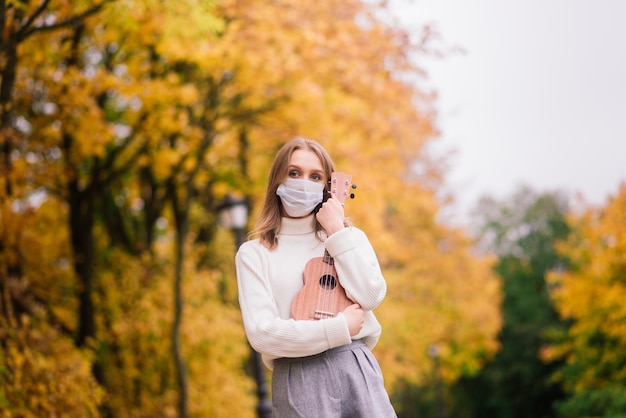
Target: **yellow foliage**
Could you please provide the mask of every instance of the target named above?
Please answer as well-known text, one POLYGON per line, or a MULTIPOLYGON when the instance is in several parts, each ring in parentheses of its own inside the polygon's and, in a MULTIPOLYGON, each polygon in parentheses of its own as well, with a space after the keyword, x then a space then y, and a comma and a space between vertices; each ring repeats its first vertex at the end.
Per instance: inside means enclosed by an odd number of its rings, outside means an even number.
POLYGON ((225 304, 216 297, 219 293, 217 288, 218 272, 195 272, 185 284, 186 313, 184 323, 184 336, 186 357, 191 378, 190 399, 193 414, 198 417, 209 416, 228 418, 232 416, 252 417, 255 405, 255 386, 243 367, 251 351, 246 342, 238 306, 225 304))
POLYGON ((3 341, 0 359, 0 417, 62 417, 69 418, 78 416, 85 417, 98 417, 98 406, 103 398, 103 393, 91 373, 93 356, 85 351, 78 350, 70 339, 61 335, 51 327, 41 323, 37 317, 33 320, 26 316, 21 316, 18 327, 11 326, 5 321, 0 321, 0 337, 3 341))
POLYGON ((499 304, 501 299, 500 284, 491 269, 491 262, 476 260, 468 251, 468 244, 465 239, 448 230, 444 242, 440 242, 435 246, 417 241, 411 244, 413 260, 403 262, 402 266, 387 268, 393 274, 387 274, 389 293, 379 311, 384 333, 378 351, 386 368, 387 383, 391 388, 399 379, 420 385, 431 375, 434 362, 429 356, 429 349, 436 346, 440 363, 440 376, 451 383, 463 374, 475 374, 498 349, 496 337, 501 327, 499 304))
POLYGON ((75 298, 75 278, 72 266, 72 256, 67 229, 61 227, 67 219, 67 212, 65 207, 55 198, 48 196, 38 209, 32 224, 22 230, 22 237, 20 242, 24 278, 29 281, 31 291, 39 300, 46 301, 54 316, 70 329, 75 329, 77 302, 75 298))
POLYGON ((547 361, 564 358, 571 367, 566 367, 559 375, 570 392, 577 392, 606 386, 612 381, 623 381, 626 377, 625 357, 623 349, 626 345, 626 308, 623 302, 626 298, 626 205, 626 186, 622 185, 615 196, 608 201, 605 207, 597 209, 589 209, 581 216, 572 216, 571 223, 575 231, 571 238, 560 246, 561 253, 570 259, 572 268, 553 272, 548 277, 557 309, 562 317, 573 321, 565 340, 545 349, 543 353, 547 361))
MULTIPOLYGON (((439 344, 443 374, 450 382, 463 373, 475 371, 494 350, 499 321, 499 288, 486 260, 475 259, 469 252, 471 244, 461 233, 436 223, 439 206, 435 196, 442 169, 425 157, 424 146, 436 135, 429 97, 403 79, 403 73, 417 70, 408 58, 411 46, 405 33, 378 20, 386 2, 307 0, 293 3, 240 0, 226 2, 133 0, 112 2, 98 17, 86 20, 75 65, 69 65, 74 28, 32 39, 21 48, 15 107, 31 124, 31 133, 18 145, 12 174, 16 194, 2 204, 2 244, 11 249, 1 254, 3 267, 20 261, 34 292, 66 326, 76 328, 78 313, 67 216, 67 182, 77 179, 81 192, 95 181, 95 236, 94 293, 97 331, 96 352, 107 394, 106 406, 116 416, 174 416, 177 397, 170 343, 173 317, 174 223, 168 209, 160 213, 170 224, 147 253, 112 247, 105 226, 112 197, 128 224, 143 225, 150 215, 141 198, 163 196, 164 183, 172 179, 181 192, 197 166, 202 170, 192 181, 203 200, 190 201, 190 231, 185 253, 184 276, 183 350, 190 377, 190 410, 193 416, 253 416, 255 403, 254 386, 244 366, 249 353, 234 298, 233 244, 222 233, 208 234, 215 242, 193 242, 202 227, 213 232, 215 217, 204 214, 219 197, 235 189, 249 197, 258 211, 270 162, 277 147, 292 136, 305 135, 321 141, 333 155, 338 169, 351 173, 358 186, 356 200, 347 204, 348 215, 371 236, 389 283, 389 296, 378 311, 385 330, 377 352, 391 388, 398 380, 422 381, 430 371, 429 345, 439 344), (23 216, 11 208, 39 188, 55 198, 23 216), (149 170, 153 184, 141 183, 138 169, 149 170)), ((50 6, 58 18, 90 4, 62 1, 50 6)), ((71 376, 74 385, 85 382, 82 370, 71 376)), ((16 364, 28 364, 14 354, 16 364)))
MULTIPOLYGON (((435 133, 432 123, 433 113, 416 111, 416 100, 427 108, 430 99, 390 72, 410 70, 406 52, 411 48, 400 32, 376 22, 373 18, 375 6, 364 6, 362 2, 325 0, 291 5, 260 4, 250 1, 226 3, 225 11, 234 18, 221 39, 231 45, 227 57, 245 66, 236 66, 239 85, 249 86, 249 91, 265 93, 270 87, 275 94, 289 94, 289 103, 264 116, 262 125, 250 130, 250 182, 241 186, 260 202, 263 196, 267 168, 277 146, 291 136, 304 135, 321 141, 331 153, 339 170, 351 173, 358 186, 355 199, 346 206, 347 214, 368 233, 377 251, 389 284, 389 297, 379 309, 384 334, 375 352, 379 357, 391 388, 398 379, 418 381, 428 375, 432 362, 427 358, 429 344, 440 343, 444 373, 449 381, 464 373, 474 372, 497 350, 496 337, 500 327, 500 283, 491 271, 489 262, 475 259, 469 252, 472 244, 459 233, 435 223, 438 207, 433 188, 441 181, 438 168, 427 160, 422 150, 435 133), (414 168, 418 161, 428 170, 417 173, 414 168)), ((222 150, 237 150, 237 137, 223 136, 222 150)))
MULTIPOLYGON (((172 285, 172 241, 165 240, 156 245, 154 259, 146 255, 138 259, 116 250, 110 251, 107 256, 111 268, 101 271, 100 278, 102 299, 97 304, 106 308, 100 315, 101 329, 109 331, 101 337, 109 347, 101 353, 101 361, 120 366, 104 370, 108 391, 107 405, 119 416, 176 416, 174 406, 178 397, 172 386, 165 393, 162 386, 173 374, 170 345, 173 306, 172 285)), ((195 251, 191 251, 185 262, 184 301, 182 345, 189 378, 189 406, 192 416, 204 417, 253 416, 255 402, 254 385, 242 366, 250 353, 243 331, 239 311, 236 305, 222 303, 219 283, 222 276, 219 272, 197 270, 195 251)))

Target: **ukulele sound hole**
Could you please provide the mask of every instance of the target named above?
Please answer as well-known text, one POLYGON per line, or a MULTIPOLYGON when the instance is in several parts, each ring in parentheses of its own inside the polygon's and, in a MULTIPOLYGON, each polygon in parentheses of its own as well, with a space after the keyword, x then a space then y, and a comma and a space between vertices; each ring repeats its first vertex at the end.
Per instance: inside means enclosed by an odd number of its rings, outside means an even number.
POLYGON ((320 278, 319 282, 321 288, 325 290, 333 290, 337 285, 337 283, 335 277, 331 275, 324 275, 320 278))

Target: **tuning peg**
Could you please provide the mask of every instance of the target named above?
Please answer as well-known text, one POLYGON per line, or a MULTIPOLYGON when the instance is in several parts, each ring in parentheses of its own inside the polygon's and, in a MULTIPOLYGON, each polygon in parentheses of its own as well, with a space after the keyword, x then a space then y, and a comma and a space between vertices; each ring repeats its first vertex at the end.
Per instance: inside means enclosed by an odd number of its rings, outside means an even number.
POLYGON ((352 199, 356 198, 355 197, 355 195, 356 194, 352 193, 348 196, 352 199))
POLYGON ((352 189, 356 189, 357 187, 357 185, 353 183, 352 186, 351 184, 352 189))

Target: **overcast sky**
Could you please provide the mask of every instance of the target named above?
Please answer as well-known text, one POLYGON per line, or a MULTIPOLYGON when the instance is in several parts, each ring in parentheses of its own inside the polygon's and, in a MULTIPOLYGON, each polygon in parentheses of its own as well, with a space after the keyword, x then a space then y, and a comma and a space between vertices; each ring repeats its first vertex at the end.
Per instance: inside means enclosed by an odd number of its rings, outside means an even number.
POLYGON ((578 192, 591 204, 604 204, 609 194, 615 194, 621 181, 626 182, 626 25, 626 0, 393 0, 395 10, 406 26, 416 28, 428 23, 438 30, 447 47, 458 46, 466 52, 453 54, 442 60, 421 58, 429 73, 428 85, 440 93, 437 105, 443 148, 457 150, 446 183, 457 199, 459 212, 467 211, 484 193, 499 197, 510 196, 522 182, 539 191, 563 190, 572 194, 578 192))

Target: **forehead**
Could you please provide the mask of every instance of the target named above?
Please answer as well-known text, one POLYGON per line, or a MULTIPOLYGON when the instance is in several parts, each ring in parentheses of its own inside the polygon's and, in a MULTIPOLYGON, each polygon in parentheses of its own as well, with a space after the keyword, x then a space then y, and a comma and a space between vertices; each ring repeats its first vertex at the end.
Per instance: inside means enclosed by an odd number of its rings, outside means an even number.
POLYGON ((289 165, 298 167, 303 168, 312 169, 322 171, 323 167, 322 163, 319 157, 312 151, 305 149, 298 149, 293 152, 290 157, 289 161, 289 165))

